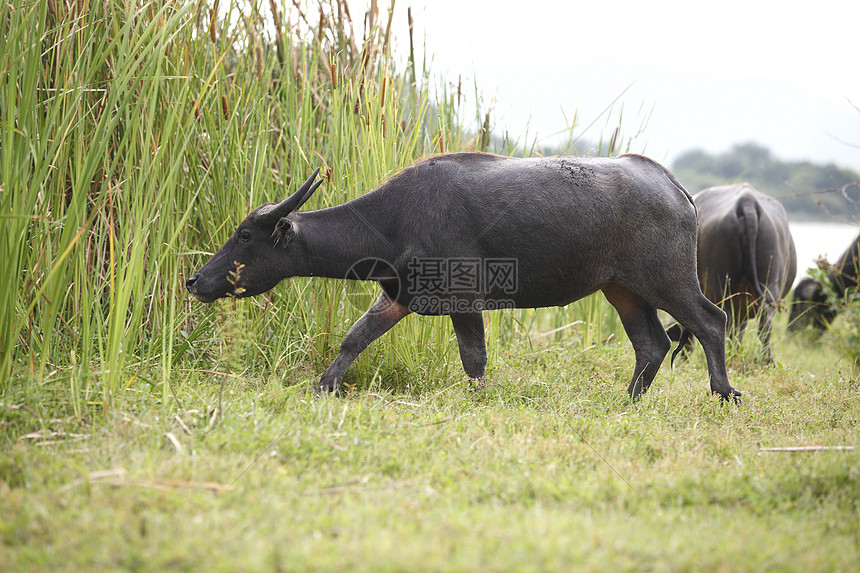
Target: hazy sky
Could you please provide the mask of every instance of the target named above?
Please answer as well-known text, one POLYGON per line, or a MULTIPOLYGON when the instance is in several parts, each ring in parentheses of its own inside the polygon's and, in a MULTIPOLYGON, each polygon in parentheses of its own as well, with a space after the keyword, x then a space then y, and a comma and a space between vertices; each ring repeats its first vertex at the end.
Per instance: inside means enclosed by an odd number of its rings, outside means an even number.
POLYGON ((494 101, 496 133, 525 134, 552 142, 577 115, 577 136, 593 123, 584 137, 596 138, 623 113, 622 130, 629 136, 637 131, 650 112, 647 124, 632 148, 665 163, 692 147, 720 153, 733 144, 754 141, 770 148, 780 159, 830 162, 860 170, 860 109, 860 87, 858 29, 860 2, 823 0, 799 3, 724 0, 720 2, 630 1, 480 0, 397 0, 395 29, 401 54, 409 43, 405 32, 406 8, 411 5, 416 24, 416 52, 426 51, 433 73, 454 83, 462 75, 467 95, 473 102, 475 81, 486 102, 494 101), (617 98, 611 119, 600 114, 617 98))

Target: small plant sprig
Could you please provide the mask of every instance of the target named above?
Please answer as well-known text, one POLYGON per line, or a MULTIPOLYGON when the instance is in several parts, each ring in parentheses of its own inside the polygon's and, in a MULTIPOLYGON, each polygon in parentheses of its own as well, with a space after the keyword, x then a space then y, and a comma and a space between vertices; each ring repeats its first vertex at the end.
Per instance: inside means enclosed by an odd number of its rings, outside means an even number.
POLYGON ((245 265, 234 260, 233 263, 235 269, 228 272, 227 280, 233 287, 230 297, 237 298, 247 289, 238 285, 241 277, 241 272, 245 265))

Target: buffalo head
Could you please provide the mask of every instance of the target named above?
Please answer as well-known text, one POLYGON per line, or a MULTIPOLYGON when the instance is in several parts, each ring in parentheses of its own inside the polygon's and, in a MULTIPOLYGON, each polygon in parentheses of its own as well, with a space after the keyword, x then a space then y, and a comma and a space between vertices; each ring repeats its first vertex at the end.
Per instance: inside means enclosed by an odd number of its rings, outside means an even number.
POLYGON ((789 319, 789 329, 795 331, 799 330, 806 326, 811 324, 816 330, 821 331, 825 330, 836 315, 828 303, 824 289, 820 283, 812 278, 807 277, 799 281, 794 290, 789 319))
POLYGON ((225 297, 246 297, 258 295, 272 289, 284 278, 290 275, 289 269, 284 268, 287 258, 276 246, 288 248, 296 233, 290 215, 298 210, 310 197, 323 180, 313 183, 319 172, 318 168, 293 195, 278 204, 266 204, 252 211, 228 240, 199 271, 194 274, 186 283, 187 290, 200 301, 206 303, 225 297))

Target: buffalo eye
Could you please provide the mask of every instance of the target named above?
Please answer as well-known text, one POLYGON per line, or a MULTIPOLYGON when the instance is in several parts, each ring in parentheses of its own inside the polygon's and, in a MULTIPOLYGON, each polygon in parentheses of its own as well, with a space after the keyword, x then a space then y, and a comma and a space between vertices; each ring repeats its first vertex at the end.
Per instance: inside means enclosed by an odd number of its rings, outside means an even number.
POLYGON ((246 243, 250 241, 251 237, 251 235, 249 231, 244 229, 239 232, 238 237, 241 242, 246 243))

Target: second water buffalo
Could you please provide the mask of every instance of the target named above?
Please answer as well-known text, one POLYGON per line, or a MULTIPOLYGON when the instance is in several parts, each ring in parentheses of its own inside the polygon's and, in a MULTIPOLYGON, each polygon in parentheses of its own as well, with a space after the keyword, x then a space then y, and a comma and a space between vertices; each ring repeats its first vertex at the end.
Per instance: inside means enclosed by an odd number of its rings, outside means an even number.
POLYGON ((770 336, 777 302, 787 295, 796 275, 797 257, 785 210, 779 201, 756 190, 747 183, 707 188, 693 196, 699 218, 697 256, 698 275, 704 294, 727 310, 730 334, 735 327, 741 337, 748 320, 759 315, 759 333, 766 362, 772 362, 770 336))
POLYGON ((836 317, 839 309, 828 296, 827 288, 831 289, 831 295, 838 300, 844 298, 847 292, 857 288, 860 281, 860 235, 858 235, 834 265, 829 268, 825 280, 830 284, 826 287, 812 277, 805 277, 799 282, 794 291, 789 322, 789 329, 797 330, 810 323, 819 334, 827 329, 836 317))

